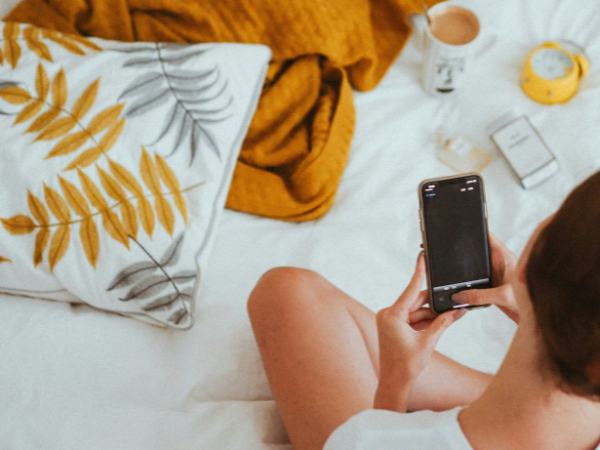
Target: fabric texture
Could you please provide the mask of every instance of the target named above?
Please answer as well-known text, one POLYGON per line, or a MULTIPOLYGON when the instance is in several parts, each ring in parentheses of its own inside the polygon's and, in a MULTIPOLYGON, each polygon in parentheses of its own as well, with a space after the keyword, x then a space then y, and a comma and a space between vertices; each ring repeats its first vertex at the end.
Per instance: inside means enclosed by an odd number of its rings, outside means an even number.
POLYGON ((224 2, 207 2, 180 0, 24 0, 7 16, 7 20, 31 23, 61 31, 124 41, 219 42, 262 43, 272 48, 273 57, 257 112, 243 146, 227 201, 229 208, 284 220, 299 221, 321 217, 331 206, 348 159, 355 118, 351 86, 362 91, 376 86, 407 40, 410 30, 407 15, 423 9, 423 1, 419 0, 297 1, 280 2, 275 0, 235 0, 224 2))
MULTIPOLYGON (((423 179, 452 175, 452 170, 437 159, 430 141, 431 131, 441 126, 472 137, 491 150, 494 146, 484 128, 496 118, 515 107, 527 114, 562 165, 552 179, 526 192, 498 153, 483 171, 491 231, 518 255, 541 219, 553 213, 576 184, 600 169, 600 90, 597 86, 600 65, 594 64, 575 97, 565 104, 551 107, 534 102, 522 93, 518 80, 527 54, 550 37, 562 37, 584 46, 591 61, 600 61, 600 3, 577 0, 504 0, 462 0, 498 38, 495 46, 478 60, 472 79, 451 102, 442 102, 425 94, 419 83, 422 55, 417 36, 413 37, 375 90, 354 94, 357 121, 350 157, 333 208, 320 220, 297 223, 277 221, 224 209, 209 262, 200 285, 193 328, 185 332, 155 327, 114 314, 104 313, 83 305, 0 296, 0 447, 12 450, 123 450, 293 450, 274 402, 248 318, 245 301, 263 273, 275 266, 294 266, 314 270, 373 311, 389 306, 408 285, 421 242, 418 214, 417 186, 423 179)), ((478 370, 494 374, 505 354, 517 326, 500 311, 493 307, 469 313, 444 333, 436 350, 478 370)), ((15 0, 1 0, 0 12, 8 13, 6 6, 15 0)))
POLYGON ((335 430, 329 438, 323 450, 369 450, 373 449, 384 450, 472 450, 460 427, 457 417, 461 408, 455 408, 444 412, 422 411, 404 414, 383 410, 366 410, 354 416, 335 430))
POLYGON ((85 38, 12 22, 0 23, 4 41, 0 51, 0 235, 0 292, 68 302, 84 302, 96 307, 183 330, 193 326, 194 299, 204 270, 238 154, 257 102, 271 52, 265 46, 234 44, 185 44, 125 43, 85 38))

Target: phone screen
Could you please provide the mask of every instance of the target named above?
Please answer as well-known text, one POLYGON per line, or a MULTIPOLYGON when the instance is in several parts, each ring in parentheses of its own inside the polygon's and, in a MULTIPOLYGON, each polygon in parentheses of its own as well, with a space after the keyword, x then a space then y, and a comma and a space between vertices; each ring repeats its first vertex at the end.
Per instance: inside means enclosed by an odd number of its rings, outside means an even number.
POLYGON ((434 310, 440 312, 463 306, 451 300, 451 295, 461 290, 491 287, 491 271, 483 187, 480 177, 476 175, 426 182, 421 185, 422 214, 427 253, 429 288, 434 310))

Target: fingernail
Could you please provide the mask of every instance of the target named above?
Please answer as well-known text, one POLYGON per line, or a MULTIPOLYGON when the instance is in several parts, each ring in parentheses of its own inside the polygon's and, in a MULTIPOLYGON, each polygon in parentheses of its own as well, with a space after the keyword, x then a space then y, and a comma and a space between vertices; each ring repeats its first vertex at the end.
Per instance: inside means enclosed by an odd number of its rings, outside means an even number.
POLYGON ((459 292, 457 293, 456 293, 451 296, 451 300, 455 301, 456 302, 462 303, 466 302, 467 298, 467 294, 463 292, 459 292))

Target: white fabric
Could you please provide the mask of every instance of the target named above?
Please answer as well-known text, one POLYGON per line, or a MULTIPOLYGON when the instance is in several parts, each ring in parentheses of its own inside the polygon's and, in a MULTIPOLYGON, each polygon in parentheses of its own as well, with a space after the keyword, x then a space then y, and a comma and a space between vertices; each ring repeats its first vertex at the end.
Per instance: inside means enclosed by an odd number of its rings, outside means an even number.
POLYGON ((323 450, 430 450, 472 450, 459 425, 457 417, 461 407, 442 412, 422 411, 406 414, 382 410, 367 410, 354 416, 335 430, 328 440, 323 450))
MULTIPOLYGON (((422 411, 405 414, 382 410, 367 410, 355 415, 335 430, 327 441, 323 450, 442 450, 473 450, 463 432, 458 421, 458 414, 462 408, 455 408, 444 412, 422 411)), ((600 449, 600 444, 596 449, 600 449)))
MULTIPOLYGON (((464 3, 476 9, 500 37, 493 48, 480 59, 465 86, 451 101, 428 97, 419 86, 421 54, 412 39, 376 90, 355 95, 357 122, 350 160, 332 210, 320 220, 300 224, 284 223, 225 210, 203 284, 198 294, 194 328, 186 332, 162 330, 83 306, 8 298, 0 298, 0 441, 10 448, 167 450, 172 448, 234 450, 291 450, 274 404, 247 317, 245 302, 258 277, 272 266, 289 265, 313 269, 373 310, 388 306, 401 293, 410 278, 421 241, 418 222, 417 186, 422 179, 453 174, 451 170, 437 160, 428 140, 433 130, 443 122, 480 140, 487 148, 494 148, 483 129, 494 119, 516 105, 528 114, 560 161, 559 173, 530 191, 524 191, 498 154, 482 174, 486 183, 490 229, 514 251, 520 253, 537 223, 555 210, 575 185, 600 168, 600 82, 600 5, 574 0, 507 0, 500 2, 473 0, 464 3), (527 52, 548 39, 572 39, 584 45, 593 65, 576 96, 565 105, 545 106, 526 98, 517 83, 527 52)), ((511 338, 515 326, 494 307, 469 313, 444 335, 437 349, 461 362, 486 371, 496 371, 511 338)))

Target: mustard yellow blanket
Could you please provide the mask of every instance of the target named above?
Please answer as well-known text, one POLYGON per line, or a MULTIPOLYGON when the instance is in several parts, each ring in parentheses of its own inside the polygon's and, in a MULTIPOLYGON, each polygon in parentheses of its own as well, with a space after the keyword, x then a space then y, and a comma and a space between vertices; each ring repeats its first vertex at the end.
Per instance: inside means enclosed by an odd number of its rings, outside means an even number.
POLYGON ((422 10, 423 0, 229 0, 225 1, 177 0, 23 0, 5 19, 28 23, 61 31, 124 41, 223 42, 261 43, 271 47, 273 55, 261 98, 237 164, 227 202, 229 208, 284 220, 299 221, 317 218, 325 214, 332 204, 348 158, 355 120, 351 86, 362 91, 376 86, 407 40, 410 30, 407 15, 422 10))

